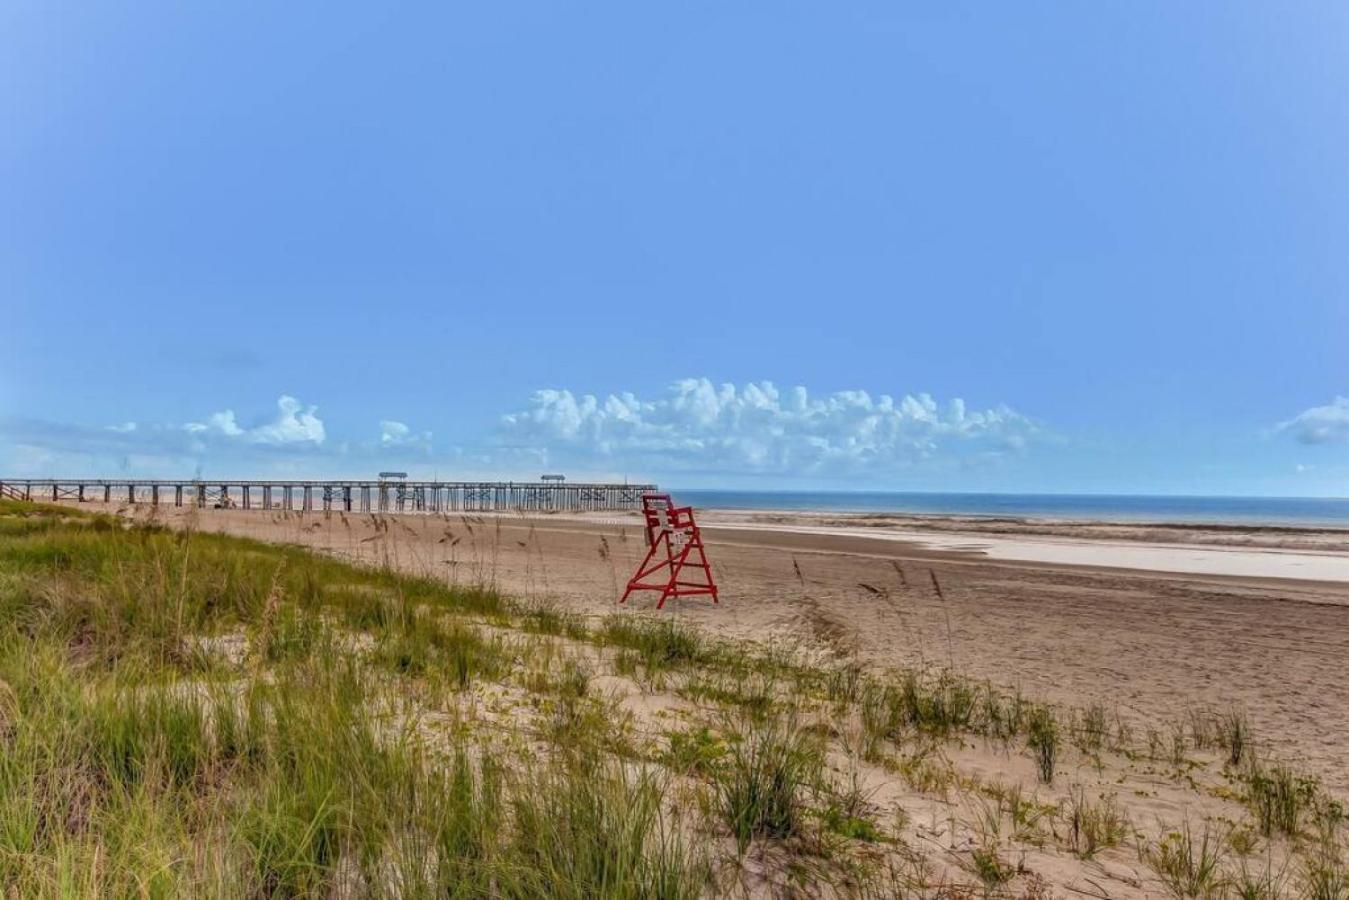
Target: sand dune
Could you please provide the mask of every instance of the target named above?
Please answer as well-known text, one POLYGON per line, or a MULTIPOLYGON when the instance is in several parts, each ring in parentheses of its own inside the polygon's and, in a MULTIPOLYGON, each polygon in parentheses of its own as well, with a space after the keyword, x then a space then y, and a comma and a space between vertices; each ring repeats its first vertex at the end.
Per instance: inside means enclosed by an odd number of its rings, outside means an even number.
MULTIPOLYGON (((750 523, 740 514, 709 514, 705 537, 724 594, 721 606, 691 601, 669 613, 727 636, 800 642, 851 655, 876 668, 919 663, 949 665, 970 675, 1077 706, 1100 701, 1144 727, 1165 728, 1197 704, 1244 709, 1270 749, 1322 773, 1334 790, 1349 794, 1349 586, 1343 577, 1348 556, 1253 547, 1195 547, 1116 538, 1112 541, 946 532, 916 535, 867 528, 824 526, 804 515, 798 522, 750 523)), ((644 549, 636 518, 605 516, 590 520, 405 516, 386 532, 378 532, 368 517, 208 510, 197 515, 197 527, 315 546, 330 553, 462 581, 493 580, 506 590, 531 599, 549 598, 585 614, 613 612, 624 581, 644 549)), ((1340 538, 1308 533, 1302 543, 1330 545, 1340 538)), ((655 601, 639 597, 630 606, 650 609, 655 601)))

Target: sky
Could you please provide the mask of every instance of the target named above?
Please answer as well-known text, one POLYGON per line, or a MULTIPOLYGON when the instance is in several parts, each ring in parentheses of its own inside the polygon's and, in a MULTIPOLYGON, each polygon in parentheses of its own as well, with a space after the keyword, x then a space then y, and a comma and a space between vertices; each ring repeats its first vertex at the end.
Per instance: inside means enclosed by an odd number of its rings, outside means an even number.
POLYGON ((882 3, 142 3, 65 5, 13 0, 0 14, 0 476, 368 477, 387 468, 435 478, 630 478, 676 487, 1349 496, 1349 5, 1328 2, 882 3))

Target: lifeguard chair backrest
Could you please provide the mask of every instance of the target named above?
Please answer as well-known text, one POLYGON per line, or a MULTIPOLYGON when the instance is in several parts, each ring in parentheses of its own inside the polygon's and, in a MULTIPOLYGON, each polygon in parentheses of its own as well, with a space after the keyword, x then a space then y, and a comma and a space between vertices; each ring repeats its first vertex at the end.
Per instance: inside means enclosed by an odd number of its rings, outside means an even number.
POLYGON ((662 533, 686 529, 692 524, 692 507, 674 507, 670 494, 647 494, 642 497, 647 546, 653 546, 662 533))
POLYGON ((641 497, 648 550, 619 602, 624 603, 633 591, 656 590, 662 593, 656 608, 661 609, 668 598, 710 595, 714 603, 718 603, 718 590, 708 562, 692 507, 675 507, 669 494, 648 494, 641 497))

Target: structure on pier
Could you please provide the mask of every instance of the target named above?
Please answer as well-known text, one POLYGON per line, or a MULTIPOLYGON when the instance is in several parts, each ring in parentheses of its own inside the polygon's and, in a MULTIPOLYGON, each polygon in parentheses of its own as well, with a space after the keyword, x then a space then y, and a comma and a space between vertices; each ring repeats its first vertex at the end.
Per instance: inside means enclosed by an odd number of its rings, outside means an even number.
POLYGON ((624 510, 641 508, 643 495, 656 491, 656 485, 644 484, 489 482, 396 481, 382 479, 376 481, 208 480, 78 479, 34 479, 0 478, 0 496, 29 500, 145 503, 161 505, 273 510, 336 510, 350 512, 554 511, 624 510))

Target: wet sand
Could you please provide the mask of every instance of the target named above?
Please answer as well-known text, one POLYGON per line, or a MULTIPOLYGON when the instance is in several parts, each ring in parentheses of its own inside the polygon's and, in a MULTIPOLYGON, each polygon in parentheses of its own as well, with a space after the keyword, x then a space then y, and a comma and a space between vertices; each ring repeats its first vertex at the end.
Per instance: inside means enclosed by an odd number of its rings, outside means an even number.
POLYGON ((1137 538, 1058 537, 1035 535, 981 534, 975 535, 936 531, 861 529, 840 525, 725 524, 722 528, 829 536, 836 535, 870 539, 884 539, 915 543, 932 550, 975 554, 991 560, 1034 562, 1094 568, 1107 568, 1185 574, 1349 583, 1349 553, 1317 549, 1288 549, 1247 544, 1154 543, 1137 538))
MULTIPOLYGON (((703 534, 723 593, 720 605, 691 599, 665 611, 723 636, 793 643, 858 658, 870 666, 943 665, 1039 697, 1076 705, 1103 702, 1139 727, 1165 729, 1195 706, 1243 709, 1270 751, 1308 766, 1342 796, 1349 795, 1349 599, 1344 532, 1290 529, 1229 531, 1169 525, 1159 541, 1156 526, 1074 525, 1058 523, 1048 535, 1041 526, 958 529, 946 521, 857 524, 858 517, 764 514, 708 513, 703 534), (1179 566, 1188 555, 1214 571, 1159 571, 1129 566, 1179 566)), ((504 591, 596 616, 615 612, 623 584, 645 550, 637 518, 619 514, 587 517, 394 516, 383 530, 368 515, 220 510, 160 511, 173 524, 309 545, 345 558, 380 563, 459 582, 494 582, 504 591)), ((653 615, 654 595, 637 595, 625 608, 653 615)))

